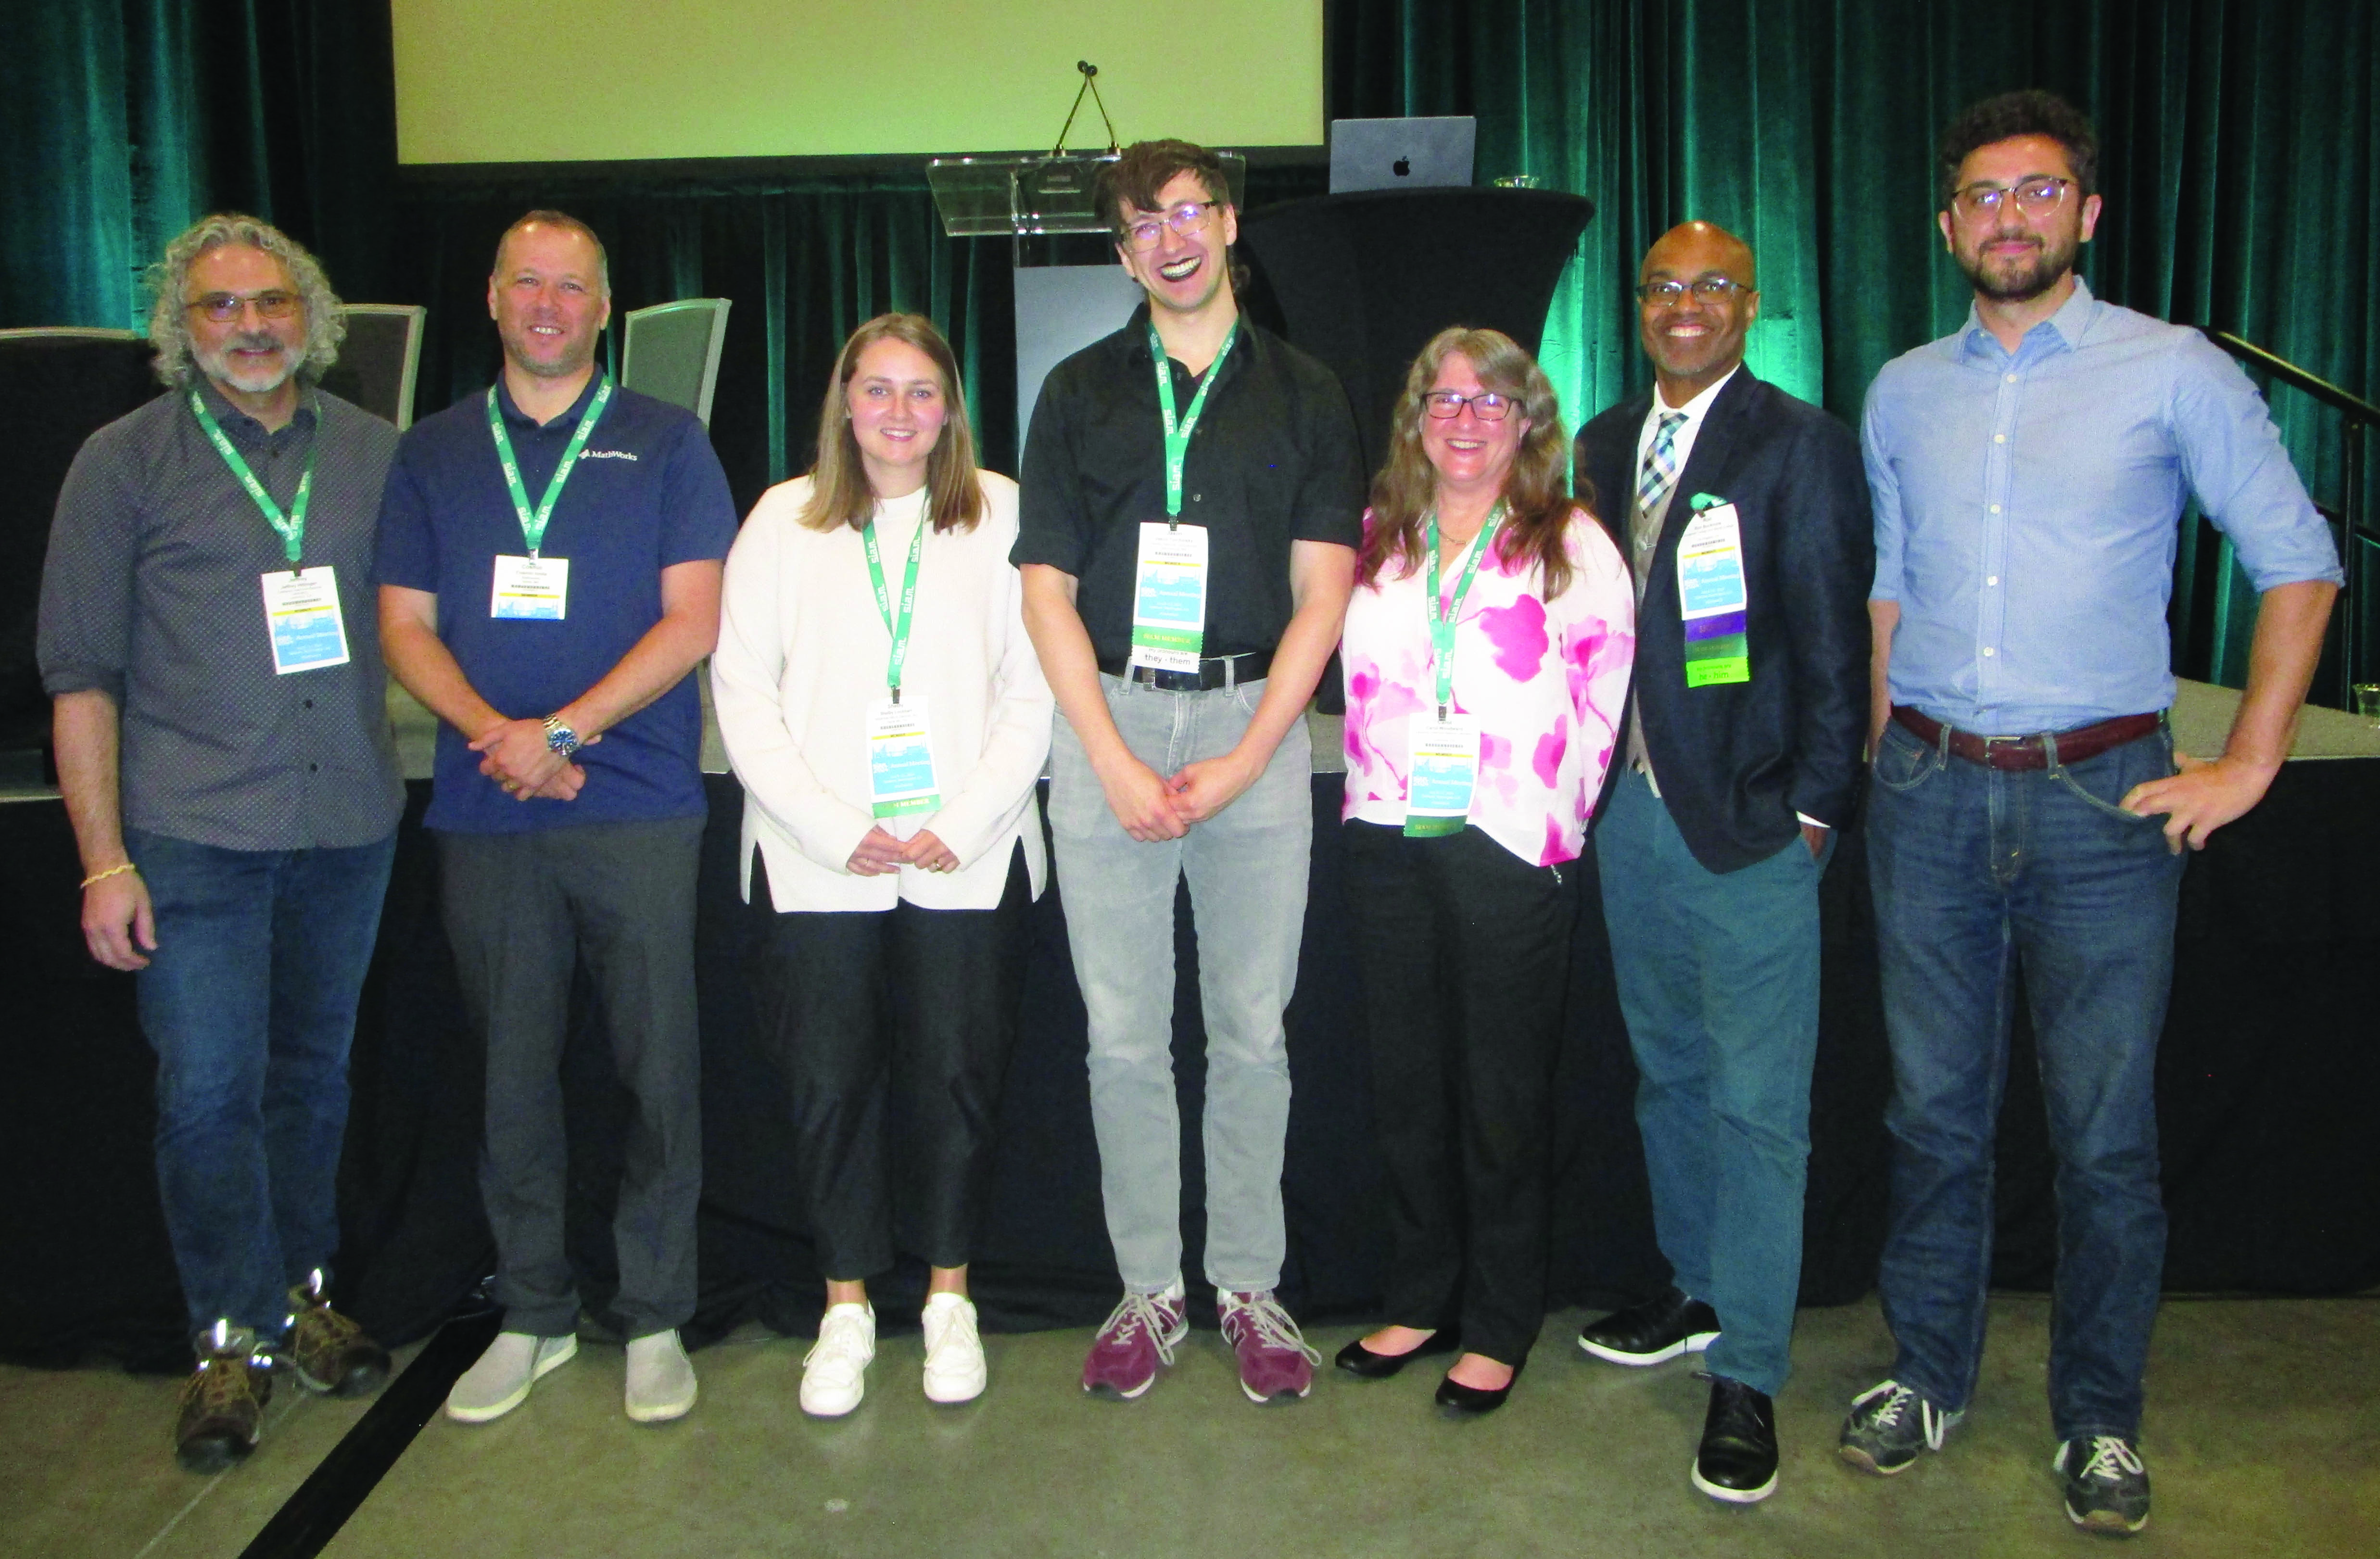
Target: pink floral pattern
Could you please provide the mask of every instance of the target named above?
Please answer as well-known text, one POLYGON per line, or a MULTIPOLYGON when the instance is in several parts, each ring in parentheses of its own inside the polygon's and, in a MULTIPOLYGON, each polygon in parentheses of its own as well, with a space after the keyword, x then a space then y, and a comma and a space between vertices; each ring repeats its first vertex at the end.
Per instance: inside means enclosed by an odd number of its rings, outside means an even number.
MULTIPOLYGON (((1575 510, 1566 540, 1574 572, 1570 589, 1551 603, 1542 600, 1537 565, 1495 555, 1482 561, 1457 627, 1452 701, 1482 727, 1481 770, 1469 821, 1524 859, 1546 867, 1576 859, 1584 849, 1587 818, 1616 749, 1634 643, 1632 586, 1618 550, 1591 517, 1575 510)), ((1404 822, 1411 723, 1436 697, 1424 600, 1425 570, 1399 579, 1390 574, 1353 592, 1342 648, 1347 685, 1345 817, 1398 826, 1404 822)), ((1444 570, 1450 591, 1460 567, 1444 570)))

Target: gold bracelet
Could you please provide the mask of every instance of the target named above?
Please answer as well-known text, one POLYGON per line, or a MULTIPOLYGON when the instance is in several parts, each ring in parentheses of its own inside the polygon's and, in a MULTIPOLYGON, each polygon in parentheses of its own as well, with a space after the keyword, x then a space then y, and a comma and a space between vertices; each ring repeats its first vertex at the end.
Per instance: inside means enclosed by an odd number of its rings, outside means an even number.
POLYGON ((135 863, 128 861, 117 866, 86 877, 79 886, 86 890, 93 884, 126 872, 135 872, 139 870, 135 863))

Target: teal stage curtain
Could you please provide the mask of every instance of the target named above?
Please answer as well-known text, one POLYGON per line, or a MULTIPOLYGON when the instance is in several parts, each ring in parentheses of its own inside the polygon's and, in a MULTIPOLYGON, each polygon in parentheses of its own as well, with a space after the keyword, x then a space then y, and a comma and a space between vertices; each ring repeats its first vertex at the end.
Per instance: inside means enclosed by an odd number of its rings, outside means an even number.
MULTIPOLYGON (((2071 96, 2100 123, 2107 211, 2084 269, 2100 295, 2163 317, 2233 331, 2369 399, 2380 394, 2380 8, 2352 0, 1333 0, 1325 101, 1332 116, 1464 113, 1480 118, 1479 177, 1523 173, 1591 198, 1597 213, 1555 298, 1544 354, 1573 421, 1644 384, 1628 290, 1642 249, 1675 221, 1706 217, 1742 233, 1759 253, 1765 315, 1749 346, 1755 371, 1849 419, 1883 360, 1955 325, 1967 297, 1934 231, 1933 138, 1955 109, 1993 91, 2040 84, 2071 96)), ((821 384, 843 334, 870 313, 897 305, 934 313, 961 350, 989 464, 1014 469, 1013 327, 1006 245, 943 238, 919 177, 808 179, 778 171, 691 182, 621 168, 456 184, 397 171, 385 0, 42 0, 0 11, 0 324, 133 323, 139 269, 188 217, 229 205, 268 215, 318 250, 346 297, 432 307, 419 405, 427 411, 485 382, 496 360, 480 295, 494 235, 528 204, 562 203, 610 236, 618 308, 704 293, 735 299, 713 431, 741 502, 808 463, 821 384)), ((2253 598, 2209 527, 2181 550, 2174 607, 2178 669, 2235 684, 2242 679, 2253 598)), ((2338 419, 2284 387, 2271 400, 2291 451, 2319 499, 2341 499, 2338 419)), ((1257 170, 1250 204, 1319 189, 1313 169, 1257 170)), ((2380 459, 2368 459, 2367 515, 2380 508, 2380 459)), ((2380 637, 2380 615, 2366 600, 2366 644, 2380 637)))

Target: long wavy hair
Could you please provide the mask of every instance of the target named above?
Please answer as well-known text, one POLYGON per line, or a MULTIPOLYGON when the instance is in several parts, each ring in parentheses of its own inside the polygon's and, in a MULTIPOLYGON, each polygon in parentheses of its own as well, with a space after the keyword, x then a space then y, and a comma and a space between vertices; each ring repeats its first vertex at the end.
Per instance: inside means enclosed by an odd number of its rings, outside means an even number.
POLYGON ((170 388, 186 388, 198 373, 183 294, 190 266, 205 252, 226 244, 246 245, 281 260, 302 303, 306 323, 305 351, 296 372, 313 382, 335 361, 346 331, 346 312, 318 262, 301 246, 271 225, 242 213, 227 213, 203 217, 171 241, 159 261, 149 268, 143 278, 153 295, 150 329, 156 376, 170 388))
POLYGON ((1409 577, 1424 561, 1423 522, 1436 505, 1437 473, 1423 445, 1424 402, 1447 358, 1458 355, 1467 359, 1484 387, 1510 397, 1531 426, 1522 438, 1501 493, 1507 515, 1495 542, 1500 566, 1535 558, 1541 569, 1541 594, 1549 601, 1568 589, 1572 573, 1564 541, 1573 504, 1566 476, 1568 445, 1556 394, 1535 359, 1508 336, 1493 330, 1457 326, 1442 331, 1427 344, 1414 362, 1394 409, 1389 458, 1371 484, 1372 522, 1359 555, 1358 582, 1371 584, 1394 565, 1396 578, 1409 577))
POLYGON ((823 532, 846 524, 856 530, 867 527, 878 500, 869 483, 849 414, 847 391, 866 347, 883 340, 898 340, 921 351, 934 363, 942 382, 945 420, 927 464, 928 516, 935 531, 968 530, 980 519, 984 502, 977 475, 973 442, 954 353, 932 320, 921 315, 897 312, 880 315, 858 326, 841 349, 821 412, 811 497, 798 518, 803 525, 823 532))

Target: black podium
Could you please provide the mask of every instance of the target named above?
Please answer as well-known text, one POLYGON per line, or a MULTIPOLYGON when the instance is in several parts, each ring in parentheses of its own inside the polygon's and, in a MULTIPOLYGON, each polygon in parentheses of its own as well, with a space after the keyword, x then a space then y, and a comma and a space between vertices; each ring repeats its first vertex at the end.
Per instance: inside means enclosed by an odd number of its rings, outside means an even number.
POLYGON ((1593 212, 1585 198, 1560 192, 1489 188, 1364 192, 1292 201, 1242 214, 1239 237, 1265 286, 1280 308, 1289 339, 1338 371, 1357 417, 1367 469, 1377 469, 1385 458, 1390 410, 1411 362, 1429 337, 1451 324, 1498 329, 1535 354, 1554 289, 1593 212))

